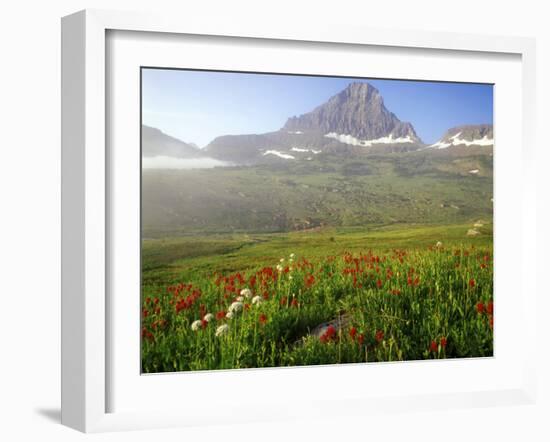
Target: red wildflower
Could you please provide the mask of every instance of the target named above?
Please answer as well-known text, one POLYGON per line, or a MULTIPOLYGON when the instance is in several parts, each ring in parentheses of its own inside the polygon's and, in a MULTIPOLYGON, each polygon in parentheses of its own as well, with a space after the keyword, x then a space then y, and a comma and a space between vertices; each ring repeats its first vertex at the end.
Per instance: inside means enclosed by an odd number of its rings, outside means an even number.
POLYGON ((401 293, 402 292, 398 289, 393 289, 391 293, 394 295, 400 295, 401 293))
POLYGON ((384 338, 384 332, 381 330, 377 330, 375 334, 375 339, 378 343, 382 341, 384 338))
POLYGON ((159 298, 157 297, 154 298, 154 303, 155 305, 159 303, 159 298))
POLYGON ((336 333, 335 327, 333 325, 329 325, 326 330, 325 332, 329 338, 333 337, 336 333))
POLYGON ((434 340, 432 340, 430 344, 429 350, 432 352, 437 352, 438 348, 437 342, 434 340))
POLYGON ((351 327, 349 331, 350 336, 352 340, 356 340, 355 339, 357 333, 357 329, 355 327, 351 327))
POLYGON ((281 298, 280 303, 281 306, 286 306, 287 304, 288 298, 285 296, 281 298))
POLYGON ((142 314, 145 319, 147 317, 149 313, 147 309, 143 309, 142 314))
POLYGON ((376 284, 378 288, 382 287, 382 282, 379 278, 376 283, 376 284))
POLYGON ((207 327, 208 323, 209 322, 203 319, 201 321, 201 326, 204 330, 207 327))
POLYGON ((334 326, 333 325, 329 325, 325 331, 320 337, 320 341, 324 343, 325 343, 331 340, 336 334, 336 330, 334 326))
POLYGON ((314 276, 310 274, 305 276, 305 284, 307 288, 310 288, 315 282, 315 278, 314 276))
POLYGON ((476 283, 474 279, 470 279, 469 282, 469 287, 473 288, 474 286, 475 288, 476 283))
POLYGON ((141 336, 146 339, 151 340, 155 339, 154 338, 154 335, 148 330, 144 327, 142 329, 141 336))
POLYGON ((440 342, 440 344, 442 348, 446 348, 447 342, 447 341, 446 337, 441 337, 440 342))
POLYGON ((224 311, 220 311, 216 313, 216 319, 219 320, 224 319, 226 315, 226 312, 224 311))
POLYGON ((293 298, 290 304, 293 307, 298 307, 299 303, 298 305, 298 302, 296 298, 293 298))
POLYGON ((360 346, 361 345, 362 345, 364 341, 364 334, 360 334, 357 336, 357 340, 360 346))
POLYGON ((486 309, 486 310, 489 315, 493 315, 493 311, 494 307, 493 306, 493 302, 488 302, 486 309))
POLYGON ((262 313, 259 317, 259 322, 262 324, 266 324, 267 322, 267 317, 266 315, 262 313))
POLYGON ((147 297, 145 301, 146 304, 149 304, 151 299, 149 298, 151 297, 147 297))
POLYGON ((186 309, 187 307, 186 301, 183 299, 181 300, 179 300, 176 304, 176 313, 178 313, 182 310, 186 309))
POLYGON ((478 302, 476 305, 476 309, 479 314, 483 314, 485 311, 485 306, 482 302, 478 302))

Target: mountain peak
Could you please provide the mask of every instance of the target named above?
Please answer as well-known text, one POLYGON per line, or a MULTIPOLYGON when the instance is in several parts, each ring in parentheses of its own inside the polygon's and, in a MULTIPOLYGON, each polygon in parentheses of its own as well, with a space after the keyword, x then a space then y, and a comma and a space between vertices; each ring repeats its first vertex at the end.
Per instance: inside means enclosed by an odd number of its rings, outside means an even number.
POLYGON ((201 156, 201 150, 193 143, 186 143, 178 139, 168 135, 156 128, 148 126, 143 124, 142 127, 141 137, 142 141, 142 154, 144 157, 167 156, 179 158, 193 158, 201 156))
POLYGON ((292 132, 305 131, 335 134, 341 136, 350 136, 355 139, 369 141, 389 137, 396 139, 402 139, 407 137, 415 142, 420 142, 411 124, 402 122, 391 112, 385 107, 383 99, 378 90, 368 82, 352 82, 343 90, 310 112, 297 117, 293 117, 288 119, 282 130, 292 132))
POLYGON ((378 92, 377 88, 375 87, 371 84, 367 82, 363 81, 353 81, 348 84, 348 86, 343 90, 350 89, 366 89, 364 90, 371 89, 375 91, 378 92))
POLYGON ((366 101, 374 99, 382 99, 382 98, 377 88, 376 88, 367 82, 351 82, 345 89, 341 91, 338 95, 342 95, 349 98, 354 98, 364 100, 366 101))

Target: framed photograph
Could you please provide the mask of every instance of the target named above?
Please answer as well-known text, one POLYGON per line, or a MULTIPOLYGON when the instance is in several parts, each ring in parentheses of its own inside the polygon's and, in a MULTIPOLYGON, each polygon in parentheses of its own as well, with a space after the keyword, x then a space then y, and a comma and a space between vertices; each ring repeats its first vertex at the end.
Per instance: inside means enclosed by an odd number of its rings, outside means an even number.
POLYGON ((85 11, 63 18, 62 352, 62 423, 85 432, 369 413, 375 409, 453 408, 533 402, 536 389, 533 356, 535 323, 527 310, 536 297, 533 279, 527 278, 528 256, 534 253, 534 178, 528 174, 534 150, 534 42, 530 39, 416 32, 395 33, 371 29, 255 26, 248 23, 180 23, 167 17, 102 11, 85 11), (236 416, 234 409, 252 410, 236 416))

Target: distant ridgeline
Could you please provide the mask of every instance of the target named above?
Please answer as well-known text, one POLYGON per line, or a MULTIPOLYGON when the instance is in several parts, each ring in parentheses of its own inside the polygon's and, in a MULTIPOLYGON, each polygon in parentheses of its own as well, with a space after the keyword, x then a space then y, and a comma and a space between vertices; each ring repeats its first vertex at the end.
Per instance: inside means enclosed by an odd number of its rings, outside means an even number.
POLYGON ((162 133, 158 130, 145 126, 142 133, 143 155, 147 157, 158 155, 186 158, 208 157, 243 165, 280 161, 299 160, 312 161, 315 156, 323 154, 358 156, 373 153, 379 153, 413 151, 427 148, 440 149, 451 147, 463 147, 480 148, 493 146, 493 134, 492 125, 472 125, 452 128, 435 144, 427 145, 422 142, 411 123, 401 121, 386 108, 382 96, 376 88, 367 83, 351 83, 348 87, 308 113, 298 116, 290 117, 280 130, 263 134, 229 135, 217 137, 203 149, 198 149, 196 145, 185 143, 162 133))

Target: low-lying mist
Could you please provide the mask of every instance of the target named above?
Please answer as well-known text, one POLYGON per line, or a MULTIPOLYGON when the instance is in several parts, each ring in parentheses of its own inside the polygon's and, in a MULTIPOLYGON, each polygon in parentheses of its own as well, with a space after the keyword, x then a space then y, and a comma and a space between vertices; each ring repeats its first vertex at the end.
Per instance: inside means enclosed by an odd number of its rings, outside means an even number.
POLYGON ((231 163, 222 161, 212 158, 205 157, 203 158, 178 158, 166 156, 157 156, 153 157, 142 157, 142 169, 205 169, 217 167, 224 167, 231 166, 231 163))

